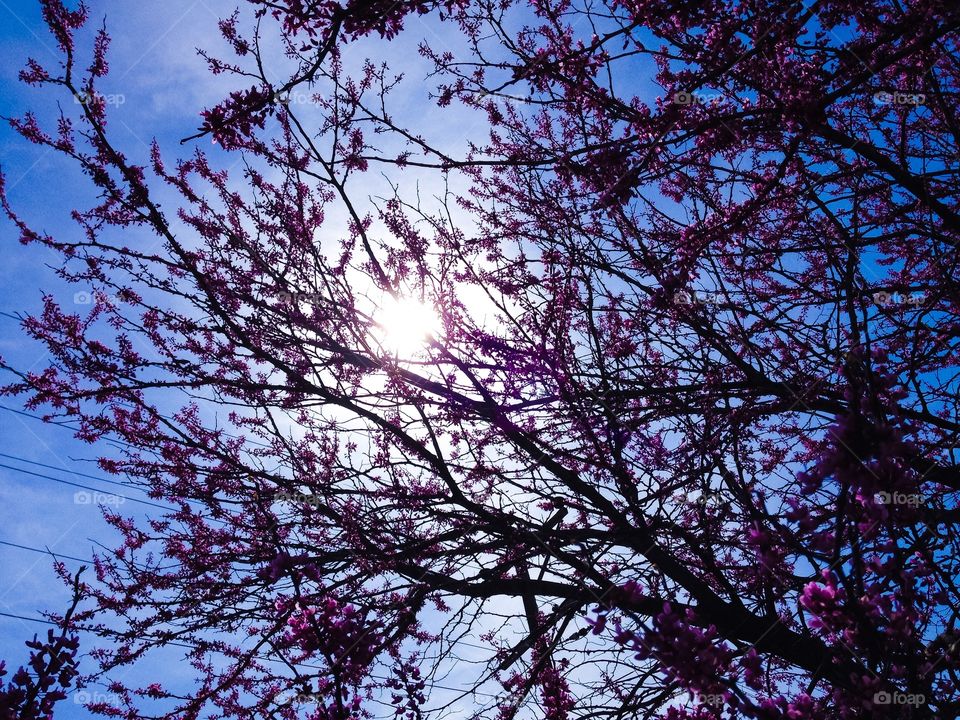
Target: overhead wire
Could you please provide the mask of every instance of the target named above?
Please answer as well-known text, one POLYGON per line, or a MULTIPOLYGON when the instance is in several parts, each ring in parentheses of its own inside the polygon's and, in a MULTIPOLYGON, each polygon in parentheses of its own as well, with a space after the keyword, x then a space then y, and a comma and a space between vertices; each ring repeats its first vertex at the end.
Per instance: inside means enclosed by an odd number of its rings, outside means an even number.
MULTIPOLYGON (((0 611, 0 616, 24 621, 41 623, 59 627, 59 623, 44 618, 27 616, 0 611)), ((469 688, 456 688, 433 683, 430 687, 449 691, 476 695, 491 698, 495 698, 499 696, 469 688)), ((166 645, 193 650, 203 649, 218 652, 214 647, 201 648, 200 645, 171 640, 164 643, 166 645)), ((108 637, 112 634, 120 634, 115 632, 100 632, 90 627, 77 626, 75 630, 87 632, 100 636, 108 637)), ((273 663, 287 665, 286 661, 280 660, 259 655, 252 655, 255 659, 273 663)), ((323 670, 324 668, 304 663, 292 663, 305 668, 323 670)), ((371 674, 372 679, 386 682, 389 678, 371 674)))
POLYGON ((116 493, 109 492, 101 489, 65 480, 41 473, 36 472, 22 468, 0 463, 1 468, 45 479, 107 496, 111 496, 121 498, 125 500, 170 511, 176 511, 176 508, 116 493))
POLYGON ((101 482, 139 489, 141 487, 133 483, 109 479, 74 470, 64 468, 5 453, 0 452, 0 457, 41 467, 62 472, 66 472, 79 477, 83 477, 101 482))
MULTIPOLYGON (((78 562, 92 565, 94 560, 81 558, 56 552, 49 549, 44 549, 0 539, 0 545, 51 556, 58 558, 63 558, 78 562)), ((491 647, 472 644, 461 639, 452 644, 480 650, 488 651, 491 647)))
POLYGON ((62 553, 58 553, 49 549, 42 549, 8 541, 0 540, 0 545, 16 548, 33 552, 52 556, 55 558, 62 558, 83 563, 93 564, 91 560, 80 558, 62 553))
MULTIPOLYGON (((101 490, 48 475, 0 463, 0 467, 90 491, 118 497, 137 503, 172 511, 176 508, 101 490)), ((139 485, 104 478, 78 471, 63 469, 55 466, 0 452, 0 457, 70 474, 79 477, 83 477, 110 484, 137 489, 141 489, 139 485)), ((77 431, 76 426, 65 420, 46 419, 39 415, 1 404, 0 409, 46 423, 77 431)), ((92 561, 64 554, 7 541, 0 540, 1 545, 84 563, 92 563, 92 561)), ((461 640, 455 644, 480 650, 489 650, 490 648, 468 643, 461 640)), ((0 311, 0 315, 16 319, 13 315, 0 311)), ((253 444, 266 447, 265 443, 249 440, 253 444)), ((37 618, 20 618, 37 621, 48 622, 37 618)), ((125 445, 131 445, 123 441, 116 441, 125 445)), ((443 689, 454 690, 453 688, 441 688, 443 689)), ((1 612, 0 615, 9 615, 1 612)), ((228 437, 234 437, 226 433, 228 437)))

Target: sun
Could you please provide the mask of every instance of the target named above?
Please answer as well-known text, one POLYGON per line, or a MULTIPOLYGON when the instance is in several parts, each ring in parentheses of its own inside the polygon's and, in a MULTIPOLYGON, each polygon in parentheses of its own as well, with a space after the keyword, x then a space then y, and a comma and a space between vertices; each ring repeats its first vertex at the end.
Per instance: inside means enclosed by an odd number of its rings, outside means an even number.
POLYGON ((375 317, 380 344, 388 351, 401 357, 410 357, 424 348, 431 339, 437 336, 441 328, 440 318, 435 308, 414 298, 395 297, 387 295, 375 317))

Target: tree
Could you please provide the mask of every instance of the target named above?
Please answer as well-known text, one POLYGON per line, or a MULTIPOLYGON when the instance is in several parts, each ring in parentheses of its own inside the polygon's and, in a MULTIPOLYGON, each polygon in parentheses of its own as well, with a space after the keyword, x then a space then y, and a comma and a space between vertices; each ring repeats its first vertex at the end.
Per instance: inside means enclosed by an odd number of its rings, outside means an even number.
POLYGON ((187 696, 160 683, 122 692, 127 711, 171 717, 374 717, 431 714, 430 691, 468 643, 490 646, 475 680, 499 679, 503 694, 474 708, 477 717, 614 718, 954 718, 958 706, 957 465, 960 212, 957 11, 950 2, 746 1, 318 2, 256 0, 219 24, 236 57, 205 55, 212 73, 235 75, 238 89, 204 116, 192 144, 209 137, 218 147, 169 164, 158 146, 141 166, 112 143, 103 95, 108 34, 97 33, 88 67, 80 58, 87 11, 44 0, 44 14, 65 58, 60 69, 30 61, 21 79, 80 102, 49 131, 32 115, 11 121, 25 138, 71 157, 99 192, 99 204, 75 213, 79 236, 41 233, 3 202, 26 242, 62 251, 64 278, 98 288, 88 312, 78 315, 47 296, 42 314, 22 322, 54 359, 43 372, 22 372, 7 391, 80 424, 80 438, 124 443, 100 465, 139 482, 177 510, 143 525, 108 512, 127 540, 117 554, 98 558, 98 582, 85 587, 105 618, 120 618, 125 628, 100 657, 106 674, 177 642, 196 669, 196 686, 187 696), (425 81, 439 107, 481 116, 489 137, 458 153, 396 118, 392 47, 417 14, 446 28, 445 48, 420 47, 435 69, 425 81), (391 305, 400 316, 435 310, 440 320, 414 349, 398 350, 382 317, 391 305), (364 178, 384 168, 398 190, 382 202, 365 201, 364 178), (427 205, 405 183, 414 172, 451 185, 427 205), (151 247, 126 240, 132 230, 147 229, 163 242, 151 247), (312 94, 311 114, 289 101, 292 93, 312 94), (218 163, 242 155, 243 171, 228 174, 218 163), (284 83, 269 82, 274 68, 294 66, 284 83))
MULTIPOLYGON (((5 720, 48 720, 53 717, 53 709, 57 702, 63 700, 78 674, 76 657, 79 650, 79 638, 75 631, 75 614, 81 599, 80 582, 81 569, 72 578, 73 596, 72 603, 64 616, 54 621, 60 631, 48 630, 46 642, 40 641, 37 636, 25 643, 31 652, 27 667, 21 666, 6 683, 1 680, 7 673, 4 661, 0 661, 0 716, 5 720)), ((58 571, 64 579, 69 577, 62 565, 58 565, 58 571)))

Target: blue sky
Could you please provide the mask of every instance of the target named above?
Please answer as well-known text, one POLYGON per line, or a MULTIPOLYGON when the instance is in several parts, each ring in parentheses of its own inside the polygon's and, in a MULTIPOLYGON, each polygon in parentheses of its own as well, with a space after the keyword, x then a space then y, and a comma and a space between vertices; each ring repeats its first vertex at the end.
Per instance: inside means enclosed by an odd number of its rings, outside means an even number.
MULTIPOLYGON (((88 559, 98 544, 109 548, 115 544, 93 500, 95 491, 105 493, 97 498, 119 506, 124 514, 140 518, 159 509, 141 503, 143 492, 109 484, 92 461, 100 454, 111 453, 73 440, 71 431, 13 412, 20 407, 16 399, 0 398, 0 450, 0 544, 0 564, 3 579, 0 589, 0 623, 0 656, 15 667, 27 658, 23 641, 46 627, 22 618, 38 618, 43 611, 63 611, 69 595, 52 571, 50 557, 26 548, 45 549, 75 558, 88 559)), ((105 16, 113 41, 109 55, 111 72, 99 89, 112 102, 108 114, 113 141, 135 162, 146 164, 150 141, 156 136, 168 161, 189 151, 177 143, 196 130, 199 109, 217 103, 231 87, 227 78, 211 78, 194 48, 219 48, 215 22, 239 3, 216 0, 166 0, 161 3, 91 0, 92 25, 105 16)), ((0 353, 11 365, 26 369, 44 368, 47 360, 44 348, 24 341, 13 315, 38 311, 43 292, 51 292, 66 309, 75 301, 80 312, 87 288, 65 286, 50 269, 61 261, 52 251, 19 245, 15 227, 0 219, 4 263, 0 264, 0 353)), ((37 228, 57 235, 75 232, 68 210, 84 203, 85 178, 55 153, 27 144, 4 123, 0 127, 0 160, 13 206, 37 228)), ((17 116, 31 108, 48 121, 57 110, 50 93, 20 84, 16 74, 30 56, 44 64, 58 61, 53 41, 42 24, 36 0, 0 0, 0 115, 17 116)), ((466 137, 482 142, 486 127, 483 114, 451 116, 452 108, 441 111, 424 97, 428 88, 423 85, 397 93, 395 111, 412 118, 454 156, 461 156, 466 137)), ((395 67, 417 82, 427 74, 427 62, 416 53, 416 41, 425 36, 441 50, 450 37, 420 18, 408 18, 409 33, 390 47, 395 67)), ((57 715, 59 720, 92 717, 78 701, 92 698, 110 701, 105 688, 92 687, 60 704, 57 715)), ((442 686, 462 686, 472 678, 470 659, 486 659, 489 654, 476 645, 459 653, 467 662, 439 680, 442 686)), ((440 191, 435 173, 408 171, 403 180, 408 198, 416 180, 424 196, 440 191)), ((363 178, 365 194, 388 195, 390 189, 376 168, 363 178)), ((144 685, 155 680, 156 662, 135 667, 126 677, 144 685)), ((179 667, 175 651, 161 666, 166 682, 179 667)), ((82 649, 89 649, 94 638, 83 638, 82 649)), ((78 567, 78 560, 67 560, 69 567, 78 567)))
MULTIPOLYGON (((15 668, 28 657, 23 642, 47 627, 31 620, 46 611, 61 613, 68 603, 68 591, 53 573, 51 558, 36 549, 62 554, 71 569, 90 557, 97 546, 112 547, 115 540, 101 517, 95 500, 120 507, 124 514, 139 518, 160 512, 136 489, 116 485, 95 467, 94 458, 111 451, 75 441, 69 428, 48 425, 21 413, 17 398, 0 398, 0 595, 0 657, 15 668)), ((212 78, 194 48, 220 48, 216 30, 217 19, 229 13, 239 0, 167 0, 151 3, 122 0, 90 0, 93 26, 105 17, 113 40, 109 57, 111 72, 99 89, 112 102, 108 112, 112 139, 135 162, 146 164, 151 140, 157 138, 167 160, 190 151, 177 142, 196 131, 199 109, 217 103, 232 86, 228 78, 212 78)), ((64 285, 50 269, 61 261, 55 253, 37 246, 22 247, 13 224, 0 218, 0 241, 3 251, 0 272, 0 353, 8 363, 23 369, 41 369, 48 363, 45 348, 24 340, 14 315, 39 311, 43 291, 52 293, 64 307, 82 311, 88 288, 64 285)), ((51 151, 28 144, 0 122, 0 160, 12 204, 35 228, 59 235, 77 231, 68 217, 69 209, 84 204, 86 183, 74 167, 51 151)), ((48 121, 57 109, 51 92, 19 84, 17 74, 29 56, 46 65, 58 61, 55 45, 42 23, 37 0, 0 0, 0 116, 17 116, 31 108, 48 121)), ((415 93, 399 97, 401 114, 409 113, 456 157, 467 135, 480 141, 486 126, 481 117, 451 116, 448 109, 438 123, 439 109, 415 93)), ((390 49, 399 59, 396 69, 408 71, 414 82, 425 75, 426 62, 416 54, 416 40, 425 36, 442 48, 445 39, 419 18, 410 18, 411 35, 390 49)), ((81 700, 110 698, 104 687, 91 687, 58 706, 59 720, 93 717, 82 707, 81 700)), ((159 666, 154 662, 131 669, 127 678, 145 685, 159 666)), ((389 194, 377 169, 364 178, 364 191, 373 194, 389 194)), ((161 666, 165 681, 178 670, 177 652, 171 651, 161 666)), ((440 188, 429 184, 432 173, 406 173, 408 197, 411 179, 422 180, 427 191, 440 188)), ((441 684, 458 685, 469 678, 454 675, 443 678, 441 684)), ((82 650, 90 650, 93 638, 83 638, 82 650)), ((480 647, 475 657, 487 657, 480 647)))
MULTIPOLYGON (((70 428, 49 425, 22 413, 18 398, 0 398, 0 651, 0 658, 15 668, 28 657, 23 642, 47 627, 34 621, 44 612, 62 612, 68 602, 68 591, 54 575, 46 549, 61 555, 70 568, 77 568, 98 546, 113 547, 115 540, 100 516, 96 501, 120 507, 124 514, 139 518, 160 512, 136 489, 119 486, 97 469, 93 459, 111 449, 91 447, 74 439, 70 428)), ((150 141, 156 136, 168 160, 187 152, 177 142, 197 129, 199 109, 217 103, 231 86, 229 79, 211 77, 194 48, 220 48, 215 22, 241 0, 166 0, 152 3, 123 0, 90 0, 94 26, 105 16, 113 41, 109 57, 112 72, 100 88, 111 102, 109 117, 113 141, 137 163, 146 163, 150 141)), ((53 252, 37 246, 23 247, 17 241, 16 227, 0 217, 0 353, 8 363, 25 370, 44 368, 48 360, 44 348, 23 338, 14 315, 39 311, 43 292, 52 293, 62 305, 82 311, 88 288, 64 285, 52 272, 61 259, 53 252)), ((0 122, 0 160, 12 205, 35 227, 57 235, 75 232, 68 210, 85 202, 85 181, 75 168, 51 151, 28 144, 0 122)), ((57 109, 51 92, 19 84, 16 74, 30 56, 47 65, 60 59, 52 39, 43 26, 37 0, 0 0, 0 116, 17 116, 31 108, 48 121, 57 109)), ((437 107, 413 93, 401 97, 401 112, 412 115, 450 150, 462 147, 466 135, 482 141, 483 119, 445 114, 441 123, 437 107)), ((391 49, 399 59, 396 67, 419 79, 427 63, 415 53, 415 41, 424 35, 442 47, 444 39, 421 19, 410 18, 413 33, 391 49)), ((111 698, 104 687, 91 687, 58 706, 58 719, 90 718, 81 701, 111 698)), ((146 685, 160 666, 166 680, 182 669, 173 650, 157 657, 170 662, 143 664, 129 671, 128 678, 146 685)), ((375 170, 364 180, 367 193, 388 194, 387 185, 375 170)), ((449 676, 441 682, 457 685, 467 677, 449 676)), ((93 639, 84 637, 82 650, 89 650, 93 639)), ((440 188, 427 185, 429 173, 421 174, 427 190, 440 188)), ((404 178, 420 178, 411 171, 404 178)))
MULTIPOLYGON (((70 598, 66 587, 55 577, 47 550, 60 554, 70 568, 76 568, 99 547, 115 547, 115 538, 102 519, 96 502, 119 507, 123 514, 139 518, 160 513, 138 489, 117 485, 94 465, 97 456, 111 453, 110 447, 93 447, 75 439, 70 428, 46 424, 24 413, 18 398, 0 398, 0 619, 0 657, 15 669, 28 658, 23 642, 48 627, 35 621, 44 612, 63 612, 70 598)), ((108 116, 113 142, 136 163, 147 164, 150 142, 155 136, 169 161, 190 151, 179 146, 179 140, 195 132, 201 108, 218 103, 230 88, 228 78, 212 78, 194 48, 220 49, 216 20, 230 13, 238 3, 215 0, 167 0, 157 3, 94 0, 89 3, 94 27, 105 17, 113 40, 109 54, 110 74, 99 88, 109 101, 108 116)), ((15 315, 39 311, 43 292, 51 293, 64 308, 83 312, 89 289, 64 284, 52 271, 61 259, 49 249, 19 245, 17 228, 3 217, 0 222, 3 261, 0 266, 0 353, 8 364, 26 370, 44 368, 48 360, 44 347, 23 338, 15 315)), ((65 237, 77 231, 68 211, 88 203, 84 176, 54 152, 31 145, 0 123, 0 160, 12 205, 34 228, 65 237)), ((16 80, 28 56, 50 66, 59 61, 54 42, 43 24, 37 0, 0 0, 0 115, 13 118, 33 109, 46 127, 61 103, 72 101, 47 89, 30 88, 16 80)), ((483 132, 484 122, 452 122, 446 110, 443 124, 430 122, 437 106, 410 95, 401 97, 402 111, 415 115, 421 127, 429 125, 448 148, 461 147, 470 131, 483 132)), ((410 36, 391 47, 412 77, 423 78, 426 61, 416 54, 416 43, 422 36, 444 45, 434 29, 418 18, 410 36)), ((159 659, 165 682, 182 667, 173 651, 128 671, 126 678, 145 685, 155 680, 159 659)), ((89 687, 58 705, 57 719, 89 718, 83 700, 111 700, 105 687, 89 687)), ((376 171, 364 179, 363 191, 376 195, 390 194, 387 183, 376 171)), ((441 188, 412 173, 425 190, 441 188)), ((95 639, 82 636, 81 651, 89 651, 95 639)), ((446 676, 446 685, 459 685, 458 677, 446 676)), ((482 648, 460 654, 465 658, 482 648)))
MULTIPOLYGON (((141 491, 112 484, 93 463, 99 450, 74 439, 71 431, 15 412, 22 409, 17 398, 0 398, 0 614, 0 657, 15 668, 28 658, 23 642, 48 628, 42 624, 12 617, 37 618, 45 611, 63 612, 70 594, 54 575, 50 556, 24 548, 47 549, 72 558, 89 559, 97 544, 114 545, 112 535, 102 519, 96 501, 102 501, 136 517, 160 510, 138 501, 146 499, 141 491)), ((135 159, 144 161, 153 136, 170 148, 198 125, 197 110, 217 100, 220 90, 192 49, 215 41, 216 22, 226 5, 195 0, 166 0, 160 4, 101 0, 90 3, 96 25, 105 16, 114 39, 109 57, 112 71, 102 90, 112 98, 111 125, 116 142, 135 159)), ((47 361, 45 349, 24 339, 13 314, 37 311, 44 291, 52 293, 67 308, 76 300, 82 311, 84 288, 68 287, 56 278, 50 266, 59 263, 55 253, 36 246, 20 246, 14 226, 5 219, 0 220, 0 314, 0 353, 12 366, 41 369, 47 361)), ((0 128, 0 160, 14 207, 37 226, 56 234, 74 232, 67 214, 73 205, 85 201, 80 173, 54 153, 23 142, 4 122, 0 128)), ((0 115, 11 117, 33 108, 43 120, 56 108, 48 92, 20 84, 16 75, 29 56, 44 64, 57 62, 54 41, 43 25, 36 0, 0 0, 0 115)), ((87 696, 71 697, 58 707, 57 718, 92 718, 79 702, 106 689, 90 687, 87 696)), ((80 561, 64 558, 69 568, 79 567, 80 561)), ((89 638, 85 638, 81 649, 90 649, 89 638)))

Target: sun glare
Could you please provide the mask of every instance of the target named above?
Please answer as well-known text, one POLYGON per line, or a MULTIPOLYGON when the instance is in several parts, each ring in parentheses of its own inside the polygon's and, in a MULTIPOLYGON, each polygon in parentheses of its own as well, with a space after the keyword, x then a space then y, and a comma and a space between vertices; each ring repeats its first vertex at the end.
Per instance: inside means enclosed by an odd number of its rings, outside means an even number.
POLYGON ((441 327, 439 316, 434 308, 413 298, 394 298, 387 295, 377 315, 377 322, 381 344, 386 349, 399 356, 408 357, 425 347, 431 337, 436 336, 441 327))

